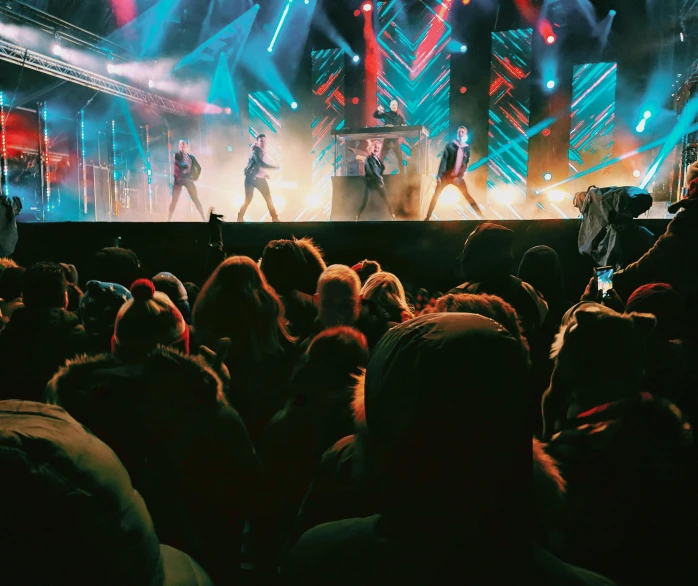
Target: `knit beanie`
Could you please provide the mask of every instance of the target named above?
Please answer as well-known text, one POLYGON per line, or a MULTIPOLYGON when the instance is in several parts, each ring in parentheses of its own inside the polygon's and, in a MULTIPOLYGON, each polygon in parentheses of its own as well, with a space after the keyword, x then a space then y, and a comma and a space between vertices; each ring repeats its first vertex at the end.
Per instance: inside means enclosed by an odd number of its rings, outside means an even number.
POLYGON ((191 323, 191 307, 188 298, 188 293, 182 282, 175 276, 171 273, 167 272, 161 272, 153 277, 153 283, 157 291, 165 293, 179 310, 182 314, 186 323, 191 323))
POLYGON ((118 313, 123 304, 132 298, 130 291, 124 287, 115 283, 108 283, 97 281, 89 281, 86 286, 86 290, 80 302, 78 312, 87 334, 93 337, 109 337, 113 334, 115 321, 118 313))
POLYGON ((121 307, 117 316, 112 341, 112 351, 117 358, 125 361, 140 360, 159 345, 171 346, 185 353, 189 353, 189 330, 181 313, 167 295, 156 290, 153 282, 147 279, 138 279, 131 287, 132 298, 121 307))
POLYGON ((628 299, 626 306, 626 312, 650 313, 655 315, 660 326, 665 326, 669 322, 677 323, 685 319, 686 309, 684 298, 669 285, 665 283, 653 283, 643 285, 634 291, 628 299))

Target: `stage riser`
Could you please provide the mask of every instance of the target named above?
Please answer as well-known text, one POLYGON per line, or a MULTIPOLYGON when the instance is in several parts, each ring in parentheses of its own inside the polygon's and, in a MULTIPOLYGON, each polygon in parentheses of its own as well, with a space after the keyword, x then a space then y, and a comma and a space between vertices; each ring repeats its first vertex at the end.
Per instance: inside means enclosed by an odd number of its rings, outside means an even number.
MULTIPOLYGON (((224 224, 223 231, 226 251, 230 254, 242 254, 258 260, 267 242, 274 239, 310 236, 325 250, 327 263, 353 264, 365 258, 377 259, 386 270, 394 272, 409 286, 425 286, 444 291, 460 283, 457 273, 459 255, 465 239, 479 222, 367 222, 224 224)), ((135 250, 150 277, 160 271, 170 271, 184 281, 202 281, 209 235, 207 223, 29 223, 19 225, 20 238, 15 257, 23 266, 42 260, 73 263, 80 269, 94 251, 105 246, 111 246, 115 238, 122 237, 122 246, 135 250)), ((539 221, 508 221, 498 222, 514 230, 516 264, 527 248, 543 244, 553 247, 562 258, 566 286, 571 299, 577 296, 591 274, 592 261, 579 255, 577 248, 578 221, 543 220, 539 221)), ((668 220, 645 220, 639 222, 658 236, 663 233, 668 220)))

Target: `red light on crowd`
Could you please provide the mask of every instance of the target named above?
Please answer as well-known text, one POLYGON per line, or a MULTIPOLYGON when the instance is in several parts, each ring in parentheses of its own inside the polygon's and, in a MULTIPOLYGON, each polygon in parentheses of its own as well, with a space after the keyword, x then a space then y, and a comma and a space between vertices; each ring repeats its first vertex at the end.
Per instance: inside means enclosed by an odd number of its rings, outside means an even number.
POLYGON ((555 35, 551 34, 549 34, 545 39, 547 44, 550 45, 554 44, 556 40, 556 39, 555 35))
POLYGON ((359 98, 357 97, 353 97, 352 99, 352 103, 355 105, 359 103, 359 98))
POLYGON ((542 131, 543 136, 547 137, 550 136, 551 132, 552 131, 548 128, 547 128, 542 131))
POLYGON ((368 2, 364 2, 362 6, 363 11, 366 12, 370 12, 372 9, 372 3, 368 2))
POLYGON ((467 91, 467 87, 463 86, 460 87, 460 92, 461 94, 465 94, 467 91))
POLYGON ((360 15, 360 9, 359 11, 358 9, 354 11, 354 16, 357 17, 360 15))

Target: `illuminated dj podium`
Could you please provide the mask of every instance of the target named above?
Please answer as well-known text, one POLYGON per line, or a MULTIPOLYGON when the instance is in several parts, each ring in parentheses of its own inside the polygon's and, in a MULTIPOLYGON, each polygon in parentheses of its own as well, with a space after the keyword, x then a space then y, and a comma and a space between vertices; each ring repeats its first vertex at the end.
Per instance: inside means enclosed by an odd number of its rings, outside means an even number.
MULTIPOLYGON (((404 160, 403 173, 397 172, 398 164, 392 151, 388 151, 384 178, 389 199, 398 220, 420 220, 422 201, 427 201, 433 182, 429 175, 429 133, 423 126, 388 126, 335 130, 335 159, 337 163, 332 181, 333 187, 331 221, 354 221, 362 201, 365 186, 364 165, 368 154, 369 144, 377 140, 382 143, 387 140, 397 141, 404 160)), ((372 195, 361 219, 368 221, 391 220, 387 209, 381 197, 372 195)))

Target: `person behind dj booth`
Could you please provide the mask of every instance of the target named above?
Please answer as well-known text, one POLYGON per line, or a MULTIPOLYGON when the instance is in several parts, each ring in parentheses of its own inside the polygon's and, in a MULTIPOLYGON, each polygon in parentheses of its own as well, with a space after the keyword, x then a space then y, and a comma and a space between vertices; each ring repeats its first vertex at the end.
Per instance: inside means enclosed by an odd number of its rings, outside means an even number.
POLYGON ((393 209, 388 198, 382 173, 385 167, 378 155, 380 151, 380 145, 378 141, 375 141, 372 148, 369 147, 370 155, 366 158, 365 167, 365 189, 362 202, 356 217, 356 221, 358 221, 366 207, 371 193, 375 192, 385 201, 392 220, 396 219, 393 209))
POLYGON ((464 125, 457 129, 457 138, 445 146, 442 156, 437 177, 437 185, 426 215, 425 221, 429 220, 444 188, 449 185, 455 185, 477 213, 481 214, 481 209, 469 193, 465 179, 469 164, 471 151, 470 146, 467 142, 468 130, 464 125))
MULTIPOLYGON (((383 106, 379 105, 372 117, 382 120, 386 126, 407 126, 405 117, 399 109, 397 100, 392 100, 389 106, 389 110, 386 112, 383 106)), ((383 141, 383 145, 379 156, 381 161, 384 161, 388 151, 392 151, 396 155, 400 174, 405 172, 404 158, 400 146, 399 138, 387 138, 383 141)))

